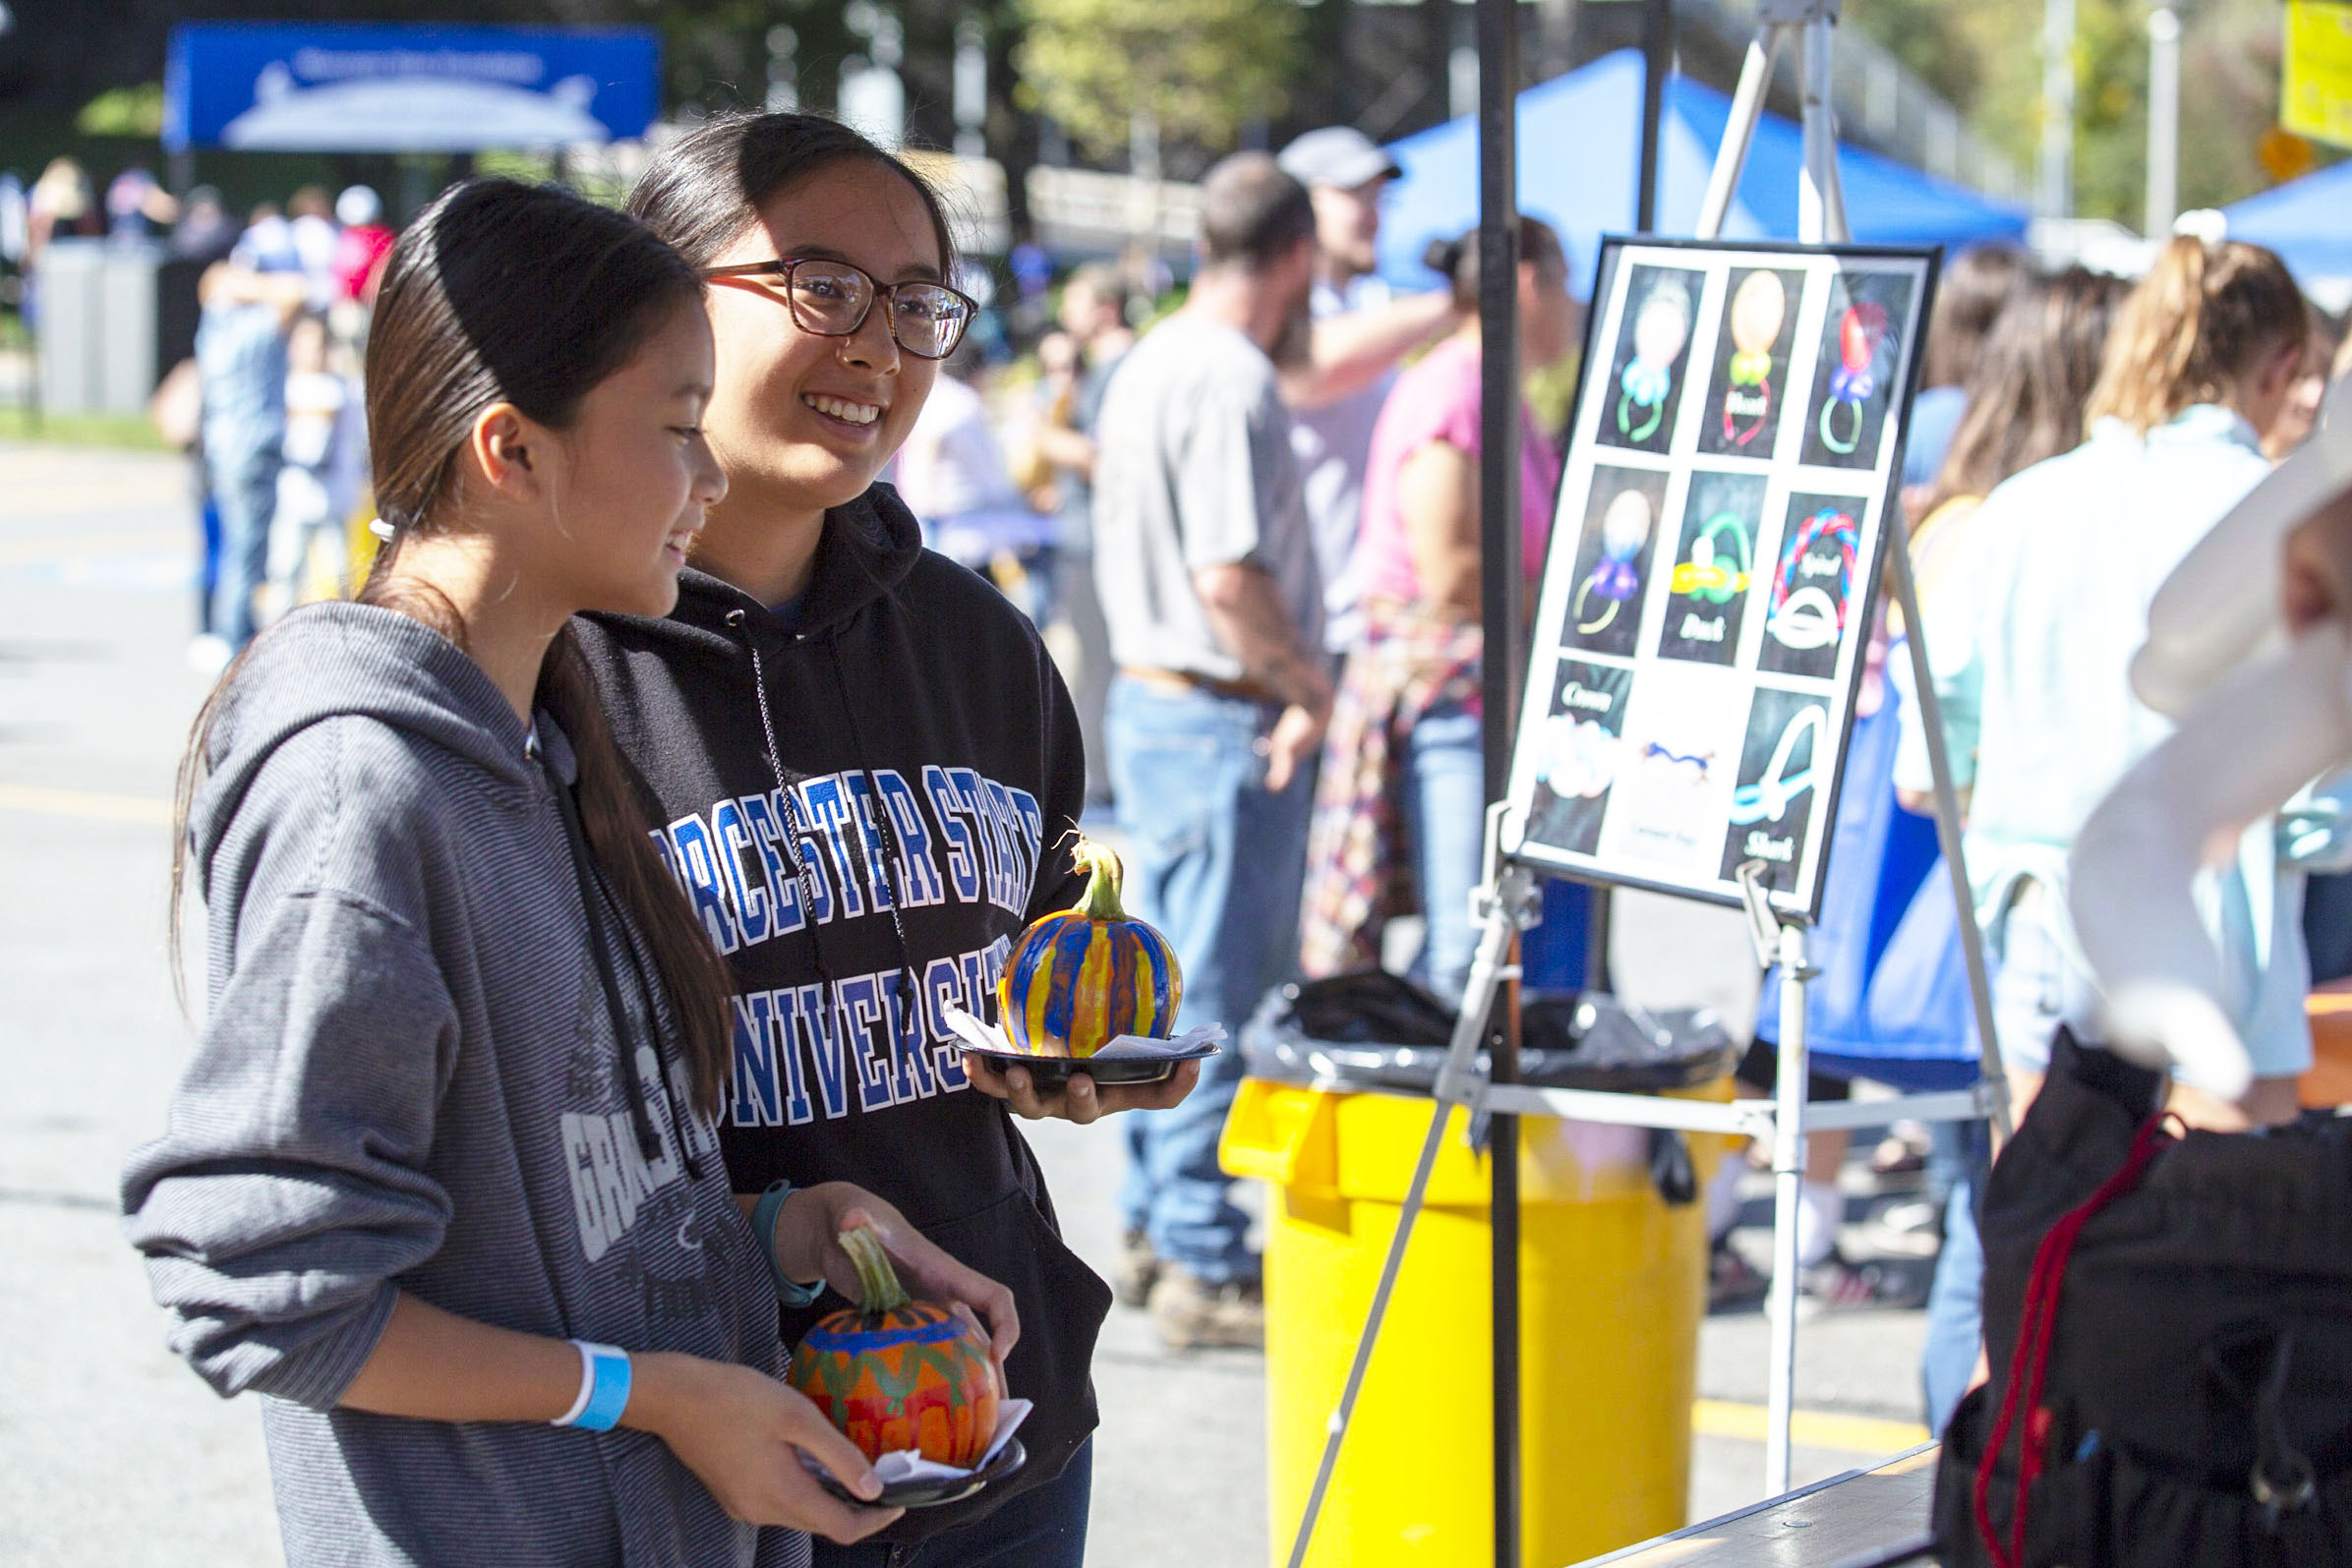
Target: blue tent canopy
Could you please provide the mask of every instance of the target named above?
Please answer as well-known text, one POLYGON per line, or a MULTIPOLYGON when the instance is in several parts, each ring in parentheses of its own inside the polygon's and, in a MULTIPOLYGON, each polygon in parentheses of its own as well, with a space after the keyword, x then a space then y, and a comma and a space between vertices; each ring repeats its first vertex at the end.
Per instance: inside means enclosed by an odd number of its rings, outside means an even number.
MULTIPOLYGON (((1643 66, 1641 53, 1627 48, 1521 92, 1518 101, 1518 190, 1522 209, 1555 225, 1567 248, 1574 289, 1588 290, 1602 234, 1631 232, 1635 220, 1643 66)), ((1839 156, 1850 225, 1857 242, 1951 246, 2024 239, 2027 211, 1865 150, 1841 146, 1839 156)), ((1476 117, 1464 116, 1392 144, 1387 149, 1405 173, 1391 188, 1382 226, 1380 271, 1393 284, 1420 289, 1434 281, 1420 259, 1431 240, 1458 236, 1479 220, 1476 117)), ((1692 233, 1716 151, 1731 114, 1728 96, 1678 75, 1666 82, 1660 154, 1659 233, 1692 233)), ((1726 239, 1796 239, 1797 178, 1803 159, 1801 127, 1768 112, 1760 121, 1725 231, 1726 239)))
POLYGON ((2278 253, 2307 291, 2320 280, 2352 278, 2352 161, 2345 161, 2302 177, 2223 208, 2229 238, 2260 245, 2278 253))

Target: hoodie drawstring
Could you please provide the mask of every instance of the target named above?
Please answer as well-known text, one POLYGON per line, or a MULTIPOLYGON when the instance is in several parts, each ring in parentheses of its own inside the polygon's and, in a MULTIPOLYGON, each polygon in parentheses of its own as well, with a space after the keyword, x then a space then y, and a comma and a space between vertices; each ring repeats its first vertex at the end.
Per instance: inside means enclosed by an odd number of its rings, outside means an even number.
POLYGON ((786 819, 787 841, 783 845, 801 890, 805 921, 816 975, 830 996, 832 980, 818 936, 816 912, 824 896, 803 845, 815 840, 799 813, 795 777, 783 765, 767 695, 764 668, 757 645, 744 627, 744 613, 735 609, 725 615, 726 625, 741 634, 750 663, 756 707, 760 719, 767 757, 778 785, 780 803, 786 819))
MULTIPOLYGON (((825 965, 817 936, 815 911, 820 894, 812 867, 799 844, 815 841, 799 813, 796 788, 797 777, 784 766, 767 695, 763 662, 755 642, 746 628, 743 610, 732 610, 724 616, 727 625, 740 634, 751 665, 755 698, 770 766, 778 784, 792 843, 788 845, 808 911, 808 924, 817 976, 830 989, 832 978, 825 965)), ((911 1008, 919 1005, 920 989, 903 920, 897 880, 890 875, 890 862, 900 857, 897 834, 889 819, 888 805, 870 767, 861 767, 873 803, 873 814, 883 841, 883 863, 875 864, 871 842, 859 833, 860 850, 876 888, 888 898, 891 922, 907 986, 907 1003, 911 1008)), ((867 755, 855 718, 855 708, 837 650, 829 643, 826 650, 842 696, 853 750, 860 759, 867 755)))
MULTIPOLYGON (((662 1158, 662 1144, 645 1106, 645 1087, 631 1044, 632 1025, 612 971, 614 946, 609 937, 606 916, 613 900, 591 852, 573 790, 549 769, 547 774, 555 791, 590 934, 593 963, 612 1021, 627 1109, 641 1155, 649 1164, 662 1158)), ((657 1064, 663 1062, 661 1016, 649 981, 633 943, 628 941, 623 918, 623 943, 654 1041, 657 1064)), ((673 1135, 689 1178, 699 1180, 702 1173, 679 1122, 675 1093, 664 1083, 673 1135)))

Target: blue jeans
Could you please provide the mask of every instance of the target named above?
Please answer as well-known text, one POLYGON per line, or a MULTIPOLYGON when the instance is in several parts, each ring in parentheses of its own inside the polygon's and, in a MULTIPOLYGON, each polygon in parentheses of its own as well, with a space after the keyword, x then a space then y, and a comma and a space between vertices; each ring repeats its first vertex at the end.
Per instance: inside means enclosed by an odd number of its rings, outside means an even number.
POLYGON ((1481 875, 1484 844, 1485 793, 1483 726, 1479 716, 1455 704, 1434 707, 1421 717, 1408 737, 1402 783, 1402 812, 1426 923, 1426 938, 1409 975, 1450 1005, 1460 1002, 1476 947, 1468 900, 1481 875))
POLYGON ((1964 1171, 1952 1184, 1946 1201, 1944 1236, 1925 1308, 1926 1325, 1921 1355, 1923 1404, 1928 1428, 1939 1437, 1972 1379, 1981 1337, 1982 1249, 1974 1215, 1975 1194, 1982 1190, 1989 1146, 1988 1131, 1984 1122, 1946 1124, 1964 1146, 1964 1171))
MULTIPOLYGON (((1184 975, 1179 1028, 1219 1021, 1236 1037, 1259 1002, 1294 965, 1313 769, 1302 769, 1279 793, 1264 787, 1265 761, 1257 748, 1275 717, 1265 706, 1203 691, 1172 693, 1121 676, 1110 692, 1105 729, 1119 824, 1131 841, 1126 904, 1171 940, 1184 975)), ((1211 1284, 1256 1277, 1258 1262, 1245 1246, 1248 1218, 1233 1202, 1217 1158, 1218 1136, 1244 1072, 1238 1046, 1205 1062, 1200 1082, 1183 1104, 1125 1116, 1131 1165, 1121 1200, 1127 1226, 1146 1233, 1157 1254, 1211 1284)))
POLYGON ((257 590, 267 580, 269 531, 275 508, 280 458, 276 447, 211 458, 210 486, 220 520, 221 546, 208 629, 239 650, 253 639, 258 629, 254 603, 257 590))
POLYGON ((869 1540, 843 1547, 819 1538, 813 1540, 812 1568, 1083 1568, 1090 1500, 1091 1440, 1082 1444, 1055 1480, 1018 1496, 974 1523, 911 1544, 869 1540))
MULTIPOLYGON (((1928 1297, 1922 1358, 1922 1388, 1928 1426, 1938 1437, 1970 1385, 1982 1337, 1982 1280, 1984 1260, 1973 1205, 1989 1168, 1989 1132, 1983 1123, 1968 1123, 1955 1128, 1968 1138, 1969 1179, 1953 1187, 1947 1202, 1945 1232, 1928 1297)), ((2079 1005, 2082 991, 2053 931, 2046 901, 2027 900, 2011 908, 2000 926, 2001 952, 1992 957, 1991 999, 2004 1068, 2041 1074, 2047 1070, 2051 1042, 2071 1004, 2079 1005)))

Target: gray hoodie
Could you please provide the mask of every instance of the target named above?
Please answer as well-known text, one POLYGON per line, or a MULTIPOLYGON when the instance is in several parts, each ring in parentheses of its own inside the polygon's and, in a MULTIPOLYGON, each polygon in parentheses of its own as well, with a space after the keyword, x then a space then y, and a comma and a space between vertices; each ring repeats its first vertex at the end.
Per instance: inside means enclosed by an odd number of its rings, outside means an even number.
POLYGON ((639 1432, 414 1421, 335 1408, 376 1346, 398 1291, 478 1320, 530 1333, 686 1353, 782 1370, 775 1295, 706 1122, 688 1108, 681 1068, 661 1066, 625 951, 612 950, 628 1028, 615 1030, 551 777, 573 778, 571 751, 544 714, 531 734, 481 668, 430 628, 389 610, 339 604, 299 610, 252 646, 216 723, 191 824, 193 860, 208 915, 208 1016, 162 1138, 134 1153, 123 1180, 126 1230, 176 1321, 171 1344, 218 1393, 260 1392, 286 1552, 292 1564, 787 1565, 806 1562, 805 1536, 736 1525, 659 1439, 639 1432), (644 1085, 642 1118, 624 1098, 631 1078, 644 1085))

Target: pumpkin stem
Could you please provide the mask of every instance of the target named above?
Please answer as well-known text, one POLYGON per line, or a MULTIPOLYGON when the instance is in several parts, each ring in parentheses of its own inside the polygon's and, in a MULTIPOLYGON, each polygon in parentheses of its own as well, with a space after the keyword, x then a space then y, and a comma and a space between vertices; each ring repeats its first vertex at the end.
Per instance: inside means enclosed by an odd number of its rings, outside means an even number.
POLYGON ((1082 838, 1073 850, 1074 859, 1079 867, 1089 872, 1089 881, 1082 900, 1076 907, 1091 921, 1126 921, 1128 917, 1122 903, 1123 868, 1117 853, 1106 845, 1082 838))
POLYGON ((890 1311, 906 1306, 911 1300, 877 1236, 870 1227, 860 1226, 838 1234, 837 1239, 850 1257, 859 1277, 859 1310, 869 1315, 890 1311))

